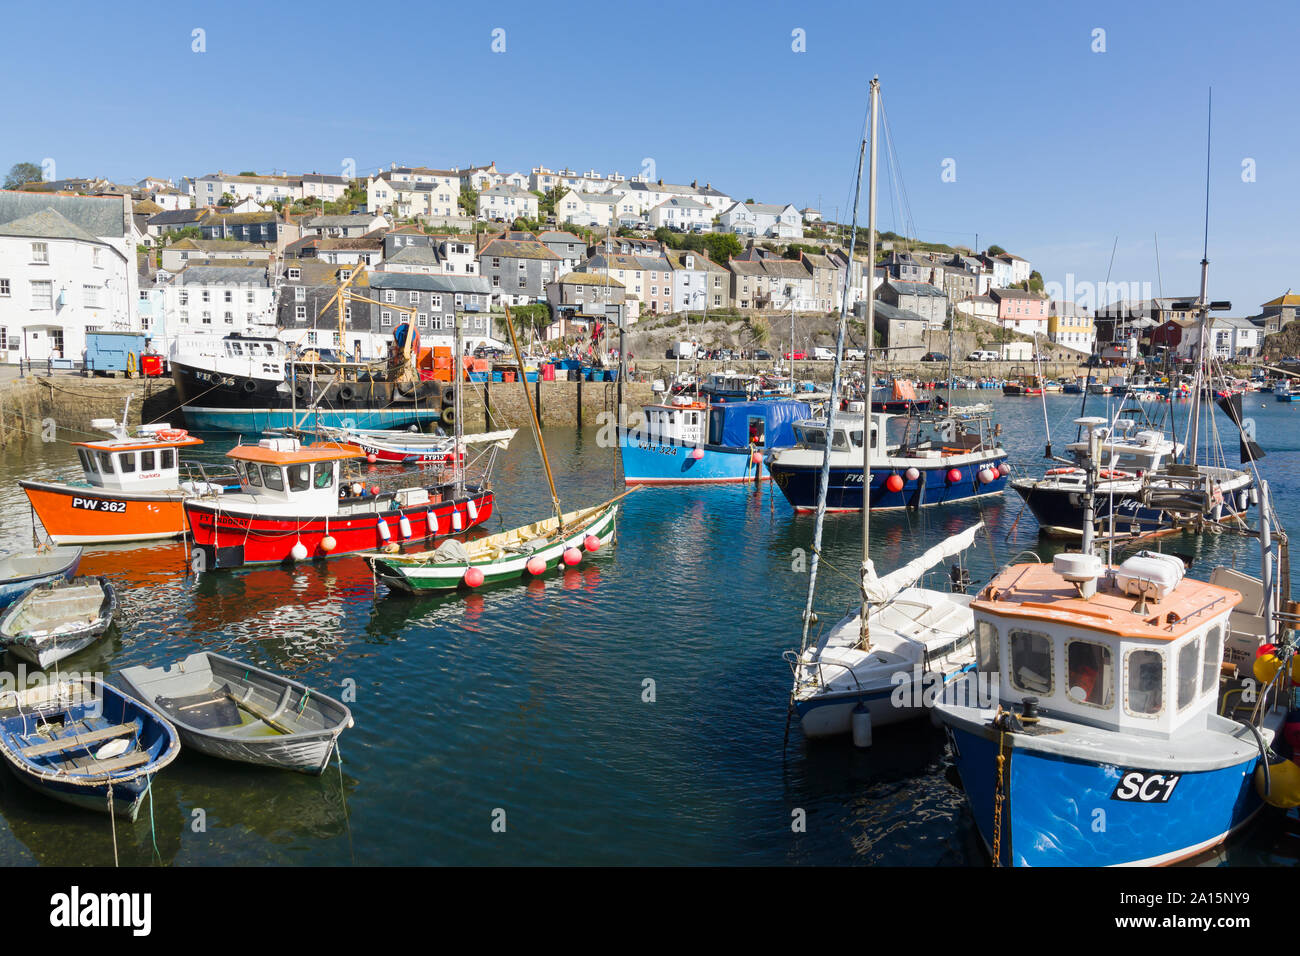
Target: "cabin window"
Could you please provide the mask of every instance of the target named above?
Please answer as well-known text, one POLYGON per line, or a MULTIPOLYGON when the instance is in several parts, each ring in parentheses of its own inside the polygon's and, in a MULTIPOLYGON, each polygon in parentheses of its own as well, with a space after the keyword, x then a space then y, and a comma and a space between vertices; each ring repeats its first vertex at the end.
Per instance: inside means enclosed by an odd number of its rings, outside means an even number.
POLYGON ((106 452, 101 451, 99 454, 99 459, 102 472, 107 475, 115 474, 113 463, 112 455, 106 452))
POLYGON ((1195 702, 1200 664, 1200 641, 1198 637, 1186 643, 1179 649, 1177 657, 1178 671, 1177 706, 1180 712, 1195 702))
POLYGON ((162 449, 159 453, 159 467, 162 469, 170 469, 175 467, 175 454, 174 449, 162 449))
POLYGON ((304 463, 302 464, 291 465, 287 468, 289 489, 292 492, 306 491, 310 484, 310 465, 304 463))
POLYGON ((78 453, 82 464, 83 470, 89 473, 95 471, 94 460, 93 456, 89 454, 85 448, 79 448, 78 453))
POLYGON ((261 487, 262 483, 259 466, 251 463, 247 465, 247 483, 252 487, 261 487))
POLYGON ((978 621, 976 627, 976 638, 977 668, 979 672, 988 673, 999 673, 1000 669, 999 660, 999 636, 995 627, 986 621, 978 621))
POLYGON ((1217 625, 1209 629, 1206 638, 1204 651, 1201 693, 1206 693, 1217 686, 1223 658, 1222 641, 1222 627, 1217 625))
POLYGON ((863 436, 863 432, 860 430, 851 431, 851 440, 854 447, 862 448, 863 436))
POLYGON ((748 422, 748 439, 749 443, 756 446, 760 446, 764 445, 765 437, 765 419, 761 417, 749 417, 748 422))
POLYGON ((1046 634, 1022 630, 1011 630, 1009 634, 1011 678, 1012 685, 1019 690, 1034 694, 1049 695, 1053 692, 1053 678, 1052 641, 1046 634))
POLYGON ((140 467, 141 471, 152 471, 155 467, 155 452, 151 450, 140 452, 140 467))
POLYGON ((1125 708, 1128 713, 1138 716, 1153 716, 1159 714, 1163 706, 1163 658, 1159 652, 1150 650, 1136 650, 1129 653, 1126 660, 1127 680, 1125 708))
POLYGON ((1113 703, 1113 674, 1111 650, 1107 645, 1077 640, 1067 641, 1067 674, 1068 694, 1073 701, 1108 709, 1113 703))
POLYGON ((283 475, 279 468, 269 465, 262 465, 262 472, 263 478, 266 488, 276 491, 282 491, 284 487, 283 475))
POLYGON ((331 487, 333 483, 333 464, 329 462, 315 463, 314 470, 314 487, 317 489, 327 489, 331 487))
POLYGON ((136 460, 135 453, 132 452, 118 453, 118 461, 120 472, 123 474, 133 473, 136 469, 136 460))

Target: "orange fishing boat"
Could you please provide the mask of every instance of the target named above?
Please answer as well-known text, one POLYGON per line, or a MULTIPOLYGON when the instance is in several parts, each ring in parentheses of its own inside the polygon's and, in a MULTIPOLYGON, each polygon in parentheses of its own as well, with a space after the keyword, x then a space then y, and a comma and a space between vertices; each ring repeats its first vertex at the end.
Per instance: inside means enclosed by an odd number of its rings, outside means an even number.
POLYGON ((91 426, 112 436, 108 439, 75 443, 83 473, 80 480, 56 481, 23 480, 19 482, 51 540, 58 544, 80 544, 140 541, 181 537, 187 529, 182 501, 196 493, 220 491, 223 486, 205 478, 182 477, 181 450, 204 442, 164 423, 140 426, 132 436, 127 428, 124 420, 95 419, 91 426))

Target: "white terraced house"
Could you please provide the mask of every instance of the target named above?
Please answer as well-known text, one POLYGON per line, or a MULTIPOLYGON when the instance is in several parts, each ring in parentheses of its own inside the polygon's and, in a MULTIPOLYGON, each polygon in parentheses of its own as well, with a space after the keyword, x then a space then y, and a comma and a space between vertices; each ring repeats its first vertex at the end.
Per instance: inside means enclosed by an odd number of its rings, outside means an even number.
POLYGON ((491 221, 496 220, 511 222, 518 218, 536 219, 538 215, 538 197, 532 193, 516 186, 504 184, 490 187, 478 194, 477 215, 479 219, 491 221))
POLYGON ((137 315, 138 277, 132 231, 132 212, 130 196, 92 197, 0 191, 0 362, 61 360, 82 361, 88 331, 142 331, 137 315))

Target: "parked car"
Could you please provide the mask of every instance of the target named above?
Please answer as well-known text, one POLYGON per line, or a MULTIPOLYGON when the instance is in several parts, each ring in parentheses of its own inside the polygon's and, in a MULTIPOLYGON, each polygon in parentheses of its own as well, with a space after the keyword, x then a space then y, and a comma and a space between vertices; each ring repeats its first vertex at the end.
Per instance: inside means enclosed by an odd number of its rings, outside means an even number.
POLYGON ((929 352, 921 357, 921 362, 944 362, 948 361, 948 357, 946 354, 938 352, 929 352))
POLYGON ((772 359, 772 355, 768 350, 759 349, 754 351, 752 358, 758 361, 769 361, 772 359))
POLYGON ((999 360, 999 356, 997 352, 992 350, 977 350, 969 354, 966 361, 995 361, 999 360))
POLYGON ((808 357, 805 352, 800 351, 796 351, 792 353, 785 353, 784 358, 797 361, 804 360, 808 357))

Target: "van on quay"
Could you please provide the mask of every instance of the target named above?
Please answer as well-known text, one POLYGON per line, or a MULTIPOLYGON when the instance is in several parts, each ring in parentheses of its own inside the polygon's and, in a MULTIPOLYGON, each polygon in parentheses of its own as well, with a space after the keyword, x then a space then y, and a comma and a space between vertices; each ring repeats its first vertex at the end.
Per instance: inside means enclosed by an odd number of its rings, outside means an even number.
POLYGON ((976 350, 968 355, 967 361, 995 361, 999 360, 999 356, 997 352, 992 350, 976 350))
POLYGON ((813 359, 817 361, 833 361, 835 357, 835 352, 830 349, 822 347, 816 347, 813 351, 813 359))

